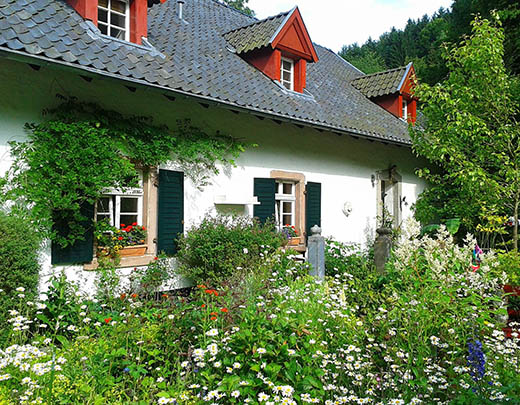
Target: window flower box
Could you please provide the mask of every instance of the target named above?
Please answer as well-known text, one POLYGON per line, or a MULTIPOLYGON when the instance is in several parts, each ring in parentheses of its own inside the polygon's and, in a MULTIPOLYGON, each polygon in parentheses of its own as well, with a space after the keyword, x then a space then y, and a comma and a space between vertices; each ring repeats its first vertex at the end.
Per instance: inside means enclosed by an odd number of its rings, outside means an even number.
POLYGON ((141 256, 145 254, 147 249, 147 245, 135 245, 133 246, 127 246, 122 249, 118 252, 121 257, 140 256, 141 256))
POLYGON ((301 238, 299 237, 292 237, 288 239, 288 246, 296 246, 300 245, 301 241, 301 238))

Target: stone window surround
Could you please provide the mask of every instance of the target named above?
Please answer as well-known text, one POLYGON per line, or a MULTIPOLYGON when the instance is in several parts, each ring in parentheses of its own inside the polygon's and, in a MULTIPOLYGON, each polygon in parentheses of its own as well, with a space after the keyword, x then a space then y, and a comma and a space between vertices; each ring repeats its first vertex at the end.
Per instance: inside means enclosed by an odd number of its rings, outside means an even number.
POLYGON ((383 202, 381 198, 382 190, 381 191, 382 181, 390 181, 394 185, 393 190, 394 195, 393 196, 393 225, 396 227, 400 226, 402 214, 401 209, 402 187, 402 177, 396 170, 395 165, 389 169, 383 170, 376 172, 376 176, 377 184, 376 188, 377 198, 377 217, 382 218, 383 202))
MULTIPOLYGON (((118 266, 119 268, 145 266, 154 260, 157 254, 157 233, 158 223, 157 218, 158 196, 158 172, 157 168, 143 169, 143 225, 147 230, 147 237, 146 241, 147 249, 145 255, 139 256, 122 257, 118 266)), ((83 266, 83 270, 96 270, 99 264, 95 256, 92 261, 83 266)))
POLYGON ((281 170, 272 170, 270 173, 270 178, 278 180, 295 182, 295 194, 296 198, 295 203, 295 226, 300 236, 300 243, 298 246, 294 246, 295 250, 300 251, 306 251, 305 242, 305 177, 303 173, 283 171, 281 170))

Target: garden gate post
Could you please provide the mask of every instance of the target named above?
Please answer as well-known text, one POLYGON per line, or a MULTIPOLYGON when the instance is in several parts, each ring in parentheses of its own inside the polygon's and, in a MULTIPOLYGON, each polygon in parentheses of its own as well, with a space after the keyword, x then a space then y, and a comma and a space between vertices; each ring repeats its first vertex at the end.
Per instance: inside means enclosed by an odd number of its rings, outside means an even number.
POLYGON ((312 265, 310 275, 321 279, 325 279, 325 238, 321 234, 321 229, 318 225, 314 225, 311 229, 312 234, 308 239, 308 262, 312 265))
POLYGON ((374 245, 374 258, 376 269, 379 274, 383 274, 385 269, 385 265, 388 260, 389 259, 392 245, 392 240, 391 236, 392 230, 389 228, 379 228, 376 230, 377 236, 374 245))

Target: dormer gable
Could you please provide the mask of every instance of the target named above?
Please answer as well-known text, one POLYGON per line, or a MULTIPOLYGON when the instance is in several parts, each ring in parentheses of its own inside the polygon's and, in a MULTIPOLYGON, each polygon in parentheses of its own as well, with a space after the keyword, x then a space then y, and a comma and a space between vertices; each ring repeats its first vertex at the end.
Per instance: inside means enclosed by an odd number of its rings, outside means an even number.
POLYGON ((141 45, 143 37, 147 38, 147 20, 148 4, 147 0, 67 0, 67 3, 73 7, 84 19, 90 21, 97 26, 102 34, 141 45))
POLYGON ((413 94, 413 90, 416 82, 415 70, 411 62, 406 66, 402 67, 359 77, 351 81, 352 85, 367 97, 395 116, 410 123, 414 124, 416 120, 417 101, 413 94))
POLYGON ((291 11, 279 14, 234 30, 227 33, 223 36, 235 50, 238 55, 272 79, 276 81, 289 90, 302 93, 306 86, 306 69, 307 63, 313 63, 318 61, 318 57, 302 18, 299 10, 296 6, 291 11))

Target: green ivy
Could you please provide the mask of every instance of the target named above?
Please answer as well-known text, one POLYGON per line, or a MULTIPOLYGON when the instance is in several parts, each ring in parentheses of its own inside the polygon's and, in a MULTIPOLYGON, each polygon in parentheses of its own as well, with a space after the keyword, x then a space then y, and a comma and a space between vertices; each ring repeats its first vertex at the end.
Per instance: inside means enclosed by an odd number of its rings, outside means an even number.
POLYGON ((33 220, 44 234, 64 246, 83 239, 86 218, 81 214, 81 207, 87 204, 94 204, 106 188, 125 188, 137 185, 137 168, 155 167, 169 161, 175 161, 178 167, 196 184, 201 187, 208 184, 210 176, 218 173, 217 162, 234 165, 234 161, 245 148, 244 144, 229 136, 219 134, 209 135, 186 120, 177 122, 177 127, 173 130, 168 127, 154 124, 151 118, 139 116, 125 116, 117 112, 104 110, 97 105, 59 96, 64 102, 56 108, 44 111, 45 120, 40 123, 27 123, 28 140, 21 142, 10 142, 13 164, 2 181, 4 202, 9 201, 13 210, 33 220), (68 222, 70 231, 66 236, 58 235, 53 229, 53 218, 68 222))

